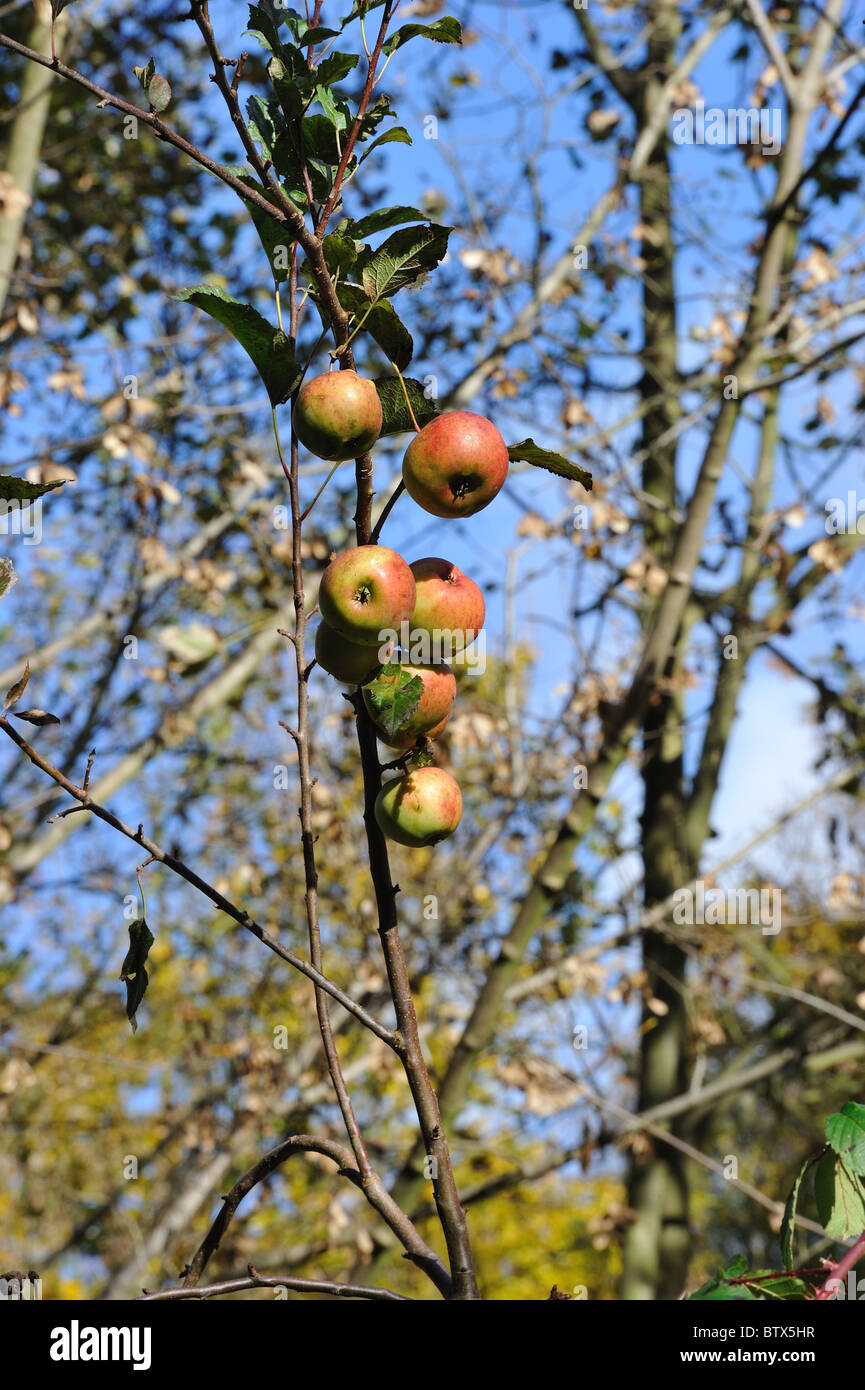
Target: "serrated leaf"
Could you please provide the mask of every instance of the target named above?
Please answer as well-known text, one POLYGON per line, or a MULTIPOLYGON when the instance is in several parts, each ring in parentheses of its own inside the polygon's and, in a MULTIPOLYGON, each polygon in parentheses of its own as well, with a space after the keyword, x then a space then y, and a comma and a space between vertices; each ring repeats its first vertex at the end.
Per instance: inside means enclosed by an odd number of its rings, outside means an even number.
POLYGON ((425 213, 408 206, 394 206, 378 210, 356 221, 349 220, 343 230, 345 234, 360 240, 395 226, 399 226, 413 222, 425 222, 425 213))
POLYGON ((509 458, 513 461, 524 461, 547 470, 570 481, 579 482, 587 491, 592 489, 592 476, 589 471, 571 462, 559 454, 536 445, 533 439, 529 438, 519 443, 508 447, 509 458))
POLYGON ((842 1156, 847 1167, 856 1174, 865 1175, 865 1106, 851 1101, 842 1105, 841 1112, 829 1116, 825 1123, 825 1132, 827 1140, 834 1151, 842 1156))
MULTIPOLYGON (((398 378, 384 378, 373 381, 382 405, 383 422, 380 437, 414 430, 415 424, 406 402, 406 395, 398 378)), ((433 419, 437 413, 434 402, 425 395, 422 384, 411 378, 403 378, 404 384, 418 425, 421 429, 433 419)))
POLYGON ((439 43, 454 44, 462 44, 462 29, 459 21, 451 17, 445 17, 431 24, 412 23, 404 25, 386 40, 383 46, 383 52, 388 56, 415 37, 422 37, 439 43))
POLYGON ((416 710, 423 692, 423 680, 418 676, 412 676, 398 663, 390 663, 382 668, 374 680, 365 685, 364 689, 372 706, 373 718, 383 733, 390 737, 394 735, 416 710))
POLYGON ((332 86, 344 80, 353 70, 358 65, 359 55, 342 52, 333 52, 319 62, 313 70, 315 79, 316 85, 332 86))
POLYGON ((136 1013, 147 989, 149 980, 145 965, 154 938, 147 925, 146 919, 137 919, 129 925, 130 944, 121 969, 120 980, 126 983, 126 1014, 131 1024, 133 1034, 137 1031, 136 1013))
POLYGON ((277 330, 251 306, 240 302, 220 289, 204 284, 179 291, 174 297, 178 300, 190 303, 206 312, 224 326, 244 348, 253 362, 265 386, 272 405, 283 404, 296 388, 302 376, 302 369, 296 361, 285 334, 277 330))
POLYGON ((27 686, 30 676, 30 668, 28 660, 21 678, 10 687, 5 697, 2 709, 3 714, 18 702, 27 686))
POLYGON ((865 1193, 856 1175, 850 1172, 842 1158, 830 1151, 818 1163, 815 1175, 815 1193, 818 1217, 826 1232, 831 1238, 844 1239, 860 1235, 865 1229, 865 1193))
POLYGON ((738 1278, 745 1274, 748 1262, 746 1256, 739 1254, 721 1273, 719 1277, 729 1279, 738 1278))
POLYGON ((5 598, 17 581, 17 577, 11 560, 6 557, 0 557, 0 599, 5 598))
POLYGON ((0 475, 0 501, 22 501, 29 502, 37 499, 50 491, 60 487, 73 479, 62 479, 44 483, 32 483, 20 478, 7 475, 0 475))
POLYGON ((396 232, 374 253, 363 268, 362 281, 365 292, 373 300, 389 297, 423 277, 439 263, 447 252, 448 239, 452 229, 434 224, 421 227, 409 227, 396 232))
POLYGON ((360 287, 342 283, 337 286, 337 295, 343 307, 353 313, 358 321, 363 320, 363 332, 368 333, 392 363, 403 372, 412 360, 414 346, 412 337, 398 316, 391 302, 383 299, 370 310, 370 302, 360 287))
POLYGON ((801 1185, 810 1168, 817 1160, 816 1155, 810 1155, 801 1166, 787 1200, 785 1207, 780 1234, 780 1239, 782 1258, 785 1268, 790 1271, 793 1267, 793 1255, 795 1231, 795 1217, 801 1185))

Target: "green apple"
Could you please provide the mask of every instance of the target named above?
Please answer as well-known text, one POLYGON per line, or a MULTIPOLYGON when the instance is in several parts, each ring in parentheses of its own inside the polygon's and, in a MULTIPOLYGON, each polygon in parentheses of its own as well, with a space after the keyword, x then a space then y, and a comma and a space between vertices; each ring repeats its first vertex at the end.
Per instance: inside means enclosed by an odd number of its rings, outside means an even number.
POLYGON ((429 513, 441 517, 463 517, 472 515, 488 505, 501 489, 508 472, 509 458, 505 441, 491 421, 474 413, 457 411, 439 415, 415 435, 404 456, 402 474, 406 489, 412 498, 429 513))
POLYGON ((435 557, 428 557, 412 563, 410 567, 416 581, 416 601, 411 620, 411 633, 424 632, 434 639, 439 633, 439 640, 449 639, 454 652, 459 652, 474 641, 483 626, 485 615, 485 604, 483 594, 477 584, 447 560, 435 557))
POLYGON ((396 552, 384 546, 366 545, 346 551, 331 561, 322 578, 319 593, 319 605, 323 619, 337 634, 359 645, 374 645, 380 643, 384 632, 399 631, 401 624, 409 619, 415 605, 416 591, 414 576, 404 559, 396 552))
POLYGON ((379 646, 361 645, 350 642, 338 634, 322 620, 317 629, 315 641, 315 658, 319 665, 338 681, 348 684, 360 684, 375 674, 382 664, 379 646))
POLYGON ((348 369, 325 373, 305 383, 298 394, 293 413, 293 425, 298 438, 308 451, 324 460, 339 461, 357 457, 369 451, 379 438, 383 420, 380 399, 373 382, 348 369))
POLYGON ((412 770, 406 775, 389 782, 378 793, 375 804, 375 815, 380 828, 390 839, 409 847, 423 847, 432 845, 448 837, 459 826, 462 810, 462 798, 459 786, 450 773, 433 765, 412 770))
POLYGON ((449 716, 456 694, 456 679, 450 667, 442 662, 421 666, 405 664, 388 666, 372 685, 363 690, 364 701, 376 727, 377 736, 389 746, 399 748, 412 746, 419 736, 427 733, 449 716), (386 734, 377 721, 376 701, 401 680, 401 673, 409 678, 419 677, 423 687, 418 706, 400 725, 393 735, 386 734))

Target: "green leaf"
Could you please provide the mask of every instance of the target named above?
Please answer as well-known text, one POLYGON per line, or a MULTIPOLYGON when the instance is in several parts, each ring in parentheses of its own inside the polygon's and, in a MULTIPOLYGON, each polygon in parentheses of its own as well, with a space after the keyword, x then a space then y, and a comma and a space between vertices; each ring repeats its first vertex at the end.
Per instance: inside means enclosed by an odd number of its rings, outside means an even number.
POLYGON ((296 388, 302 376, 302 369, 296 362, 285 334, 277 330, 251 306, 240 302, 220 289, 205 285, 199 285, 181 291, 173 297, 182 302, 189 302, 201 309, 222 324, 243 347, 252 360, 267 390, 272 406, 284 403, 296 388))
POLYGON ((825 1133, 830 1146, 840 1155, 851 1172, 865 1176, 865 1106, 851 1101, 843 1105, 840 1112, 828 1117, 825 1124, 825 1133))
POLYGON ((830 1151, 818 1164, 815 1175, 815 1192, 818 1217, 826 1232, 831 1238, 842 1239, 860 1235, 865 1229, 865 1193, 856 1175, 850 1172, 841 1158, 830 1151))
POLYGON ((145 965, 154 938, 144 918, 136 920, 129 925, 130 944, 121 969, 120 980, 126 983, 127 998, 126 1005, 126 1014, 131 1024, 133 1034, 137 1031, 136 1013, 148 986, 148 976, 145 965))
POLYGON ((388 56, 415 37, 423 37, 439 43, 454 44, 462 44, 462 27, 456 18, 446 17, 428 25, 416 23, 404 25, 386 40, 383 46, 383 52, 388 56))
MULTIPOLYGON (((278 284, 286 281, 290 275, 291 253, 294 242, 287 227, 276 221, 251 201, 244 204, 249 212, 267 256, 274 279, 278 284)), ((248 187, 267 197, 268 191, 240 167, 231 169, 241 181, 248 187)))
POLYGON ((728 1285, 712 1281, 689 1295, 688 1301, 755 1301, 755 1295, 747 1285, 728 1285))
POLYGON ((410 364, 413 354, 413 340, 389 300, 383 300, 370 310, 370 302, 359 286, 340 283, 337 287, 337 295, 343 307, 355 314, 357 320, 363 319, 363 329, 377 344, 389 360, 402 371, 410 364))
POLYGON ((329 272, 333 275, 338 271, 343 279, 352 270, 358 258, 359 247, 354 239, 345 235, 339 230, 325 237, 322 245, 322 249, 329 272))
POLYGON ((511 461, 524 461, 547 470, 570 481, 580 482, 587 491, 592 489, 592 476, 590 472, 566 459, 562 455, 542 448, 536 445, 533 439, 529 438, 520 443, 508 447, 508 453, 511 461))
POLYGON ((341 27, 344 28, 348 23, 357 18, 368 13, 373 10, 382 6, 386 0, 354 0, 350 13, 340 21, 341 27))
POLYGON ((63 479, 46 483, 31 483, 23 479, 7 475, 0 475, 0 502, 11 501, 30 502, 57 488, 61 487, 72 479, 63 479))
POLYGON ((817 1160, 818 1155, 810 1155, 803 1163, 798 1173, 786 1203, 780 1234, 781 1251, 784 1267, 788 1270, 793 1269, 793 1254, 795 1231, 795 1217, 801 1185, 808 1171, 817 1160))
POLYGON ((363 687, 372 707, 373 718, 383 733, 390 737, 396 734, 417 708, 423 692, 423 680, 418 676, 412 676, 398 663, 392 663, 382 667, 375 679, 363 687))
POLYGON ((390 296, 423 277, 440 262, 446 253, 451 228, 432 224, 422 227, 410 227, 396 232, 374 253, 364 267, 362 274, 363 287, 370 299, 375 300, 390 296))
POLYGON ((390 129, 377 137, 364 148, 364 153, 360 156, 359 164, 363 163, 376 147, 388 143, 401 143, 410 145, 413 143, 410 134, 403 127, 397 126, 390 129))
POLYGON ((425 222, 426 218, 424 213, 414 208, 406 206, 394 206, 376 211, 356 221, 348 220, 343 230, 345 234, 360 240, 395 226, 399 226, 412 222, 425 222))
POLYGON ((740 1254, 733 1260, 731 1264, 720 1273, 720 1277, 729 1279, 738 1278, 745 1274, 748 1262, 746 1257, 740 1254))
POLYGON ((0 600, 6 596, 17 581, 17 577, 12 562, 6 557, 0 557, 0 600))
POLYGON ((813 1296, 813 1291, 810 1285, 800 1278, 793 1276, 774 1279, 762 1279, 752 1284, 748 1283, 745 1287, 752 1289, 756 1298, 763 1300, 790 1300, 797 1301, 809 1299, 813 1296))
MULTIPOLYGON (((382 404, 383 423, 380 437, 414 430, 414 423, 408 408, 404 391, 398 378, 384 378, 373 381, 382 404)), ((403 379, 418 424, 421 429, 437 415, 435 404, 425 395, 422 383, 410 378, 403 379)))
POLYGON ((273 160, 277 140, 284 130, 284 124, 281 111, 277 103, 270 97, 265 99, 257 95, 253 95, 248 99, 246 107, 249 131, 267 159, 273 160))
POLYGON ((348 118, 345 103, 337 101, 329 87, 322 85, 315 88, 315 98, 322 108, 328 121, 337 130, 343 130, 347 127, 348 118))
POLYGON ((249 4, 249 16, 247 32, 257 38, 262 47, 277 56, 281 51, 281 43, 278 33, 278 21, 264 6, 249 4))
POLYGON ((325 86, 332 87, 345 79, 357 65, 359 60, 359 55, 342 52, 333 52, 319 62, 313 70, 316 86, 325 86))

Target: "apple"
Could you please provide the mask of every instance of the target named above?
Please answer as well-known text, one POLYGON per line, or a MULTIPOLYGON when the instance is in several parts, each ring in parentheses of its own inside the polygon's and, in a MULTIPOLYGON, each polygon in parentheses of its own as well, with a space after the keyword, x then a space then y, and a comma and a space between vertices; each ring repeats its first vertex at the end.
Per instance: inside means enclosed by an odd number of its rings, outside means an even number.
POLYGON ((421 679, 423 688, 417 707, 399 727, 393 736, 386 734, 376 722, 375 693, 370 687, 363 690, 364 701, 376 727, 377 736, 389 746, 399 748, 412 746, 420 735, 425 735, 448 717, 456 695, 456 679, 450 667, 443 662, 420 666, 405 664, 392 667, 378 676, 377 686, 395 685, 401 673, 421 679))
POLYGON ((315 641, 315 658, 319 665, 338 681, 348 684, 360 684, 376 673, 382 664, 379 646, 355 644, 342 637, 322 620, 317 629, 315 641))
POLYGON ((405 453, 402 469, 403 482, 410 496, 429 513, 441 517, 468 517, 489 504, 501 489, 508 472, 509 458, 505 441, 491 421, 474 413, 457 411, 443 414, 435 418, 416 435, 405 453))
POLYGON ((416 600, 416 587, 413 574, 404 559, 396 552, 384 546, 366 545, 348 550, 333 559, 322 577, 319 593, 319 607, 324 621, 339 635, 356 644, 372 646, 380 642, 382 632, 400 629, 402 623, 410 618, 416 600))
POLYGON ((412 748, 416 745, 420 737, 430 740, 435 740, 440 736, 450 719, 450 710, 441 721, 422 735, 414 734, 409 735, 399 732, 385 739, 381 732, 376 731, 378 738, 389 747, 402 751, 412 748))
POLYGON ((428 557, 412 563, 410 567, 416 582, 416 604, 411 620, 411 632, 424 632, 434 637, 437 632, 449 638, 454 652, 459 652, 472 643, 483 626, 485 615, 485 604, 483 594, 477 584, 446 559, 428 557))
POLYGON ((320 375, 305 383, 298 394, 293 413, 293 425, 299 440, 309 452, 325 460, 338 461, 354 458, 369 451, 379 437, 383 421, 381 404, 374 383, 351 370, 345 369, 320 375))
POLYGON ((450 773, 433 765, 412 770, 408 774, 386 783, 378 794, 375 804, 375 815, 380 828, 390 839, 408 847, 422 847, 432 845, 448 837, 459 826, 462 810, 462 798, 459 786, 450 773))

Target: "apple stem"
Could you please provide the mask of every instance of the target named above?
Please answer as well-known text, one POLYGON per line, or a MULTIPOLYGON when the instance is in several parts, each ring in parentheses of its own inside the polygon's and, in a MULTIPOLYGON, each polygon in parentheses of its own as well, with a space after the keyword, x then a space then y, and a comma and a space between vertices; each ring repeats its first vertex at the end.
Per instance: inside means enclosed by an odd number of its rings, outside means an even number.
POLYGON ((420 433, 421 430, 413 410, 404 380, 402 374, 396 364, 392 363, 395 371, 400 381, 409 414, 412 420, 416 433, 420 433))

